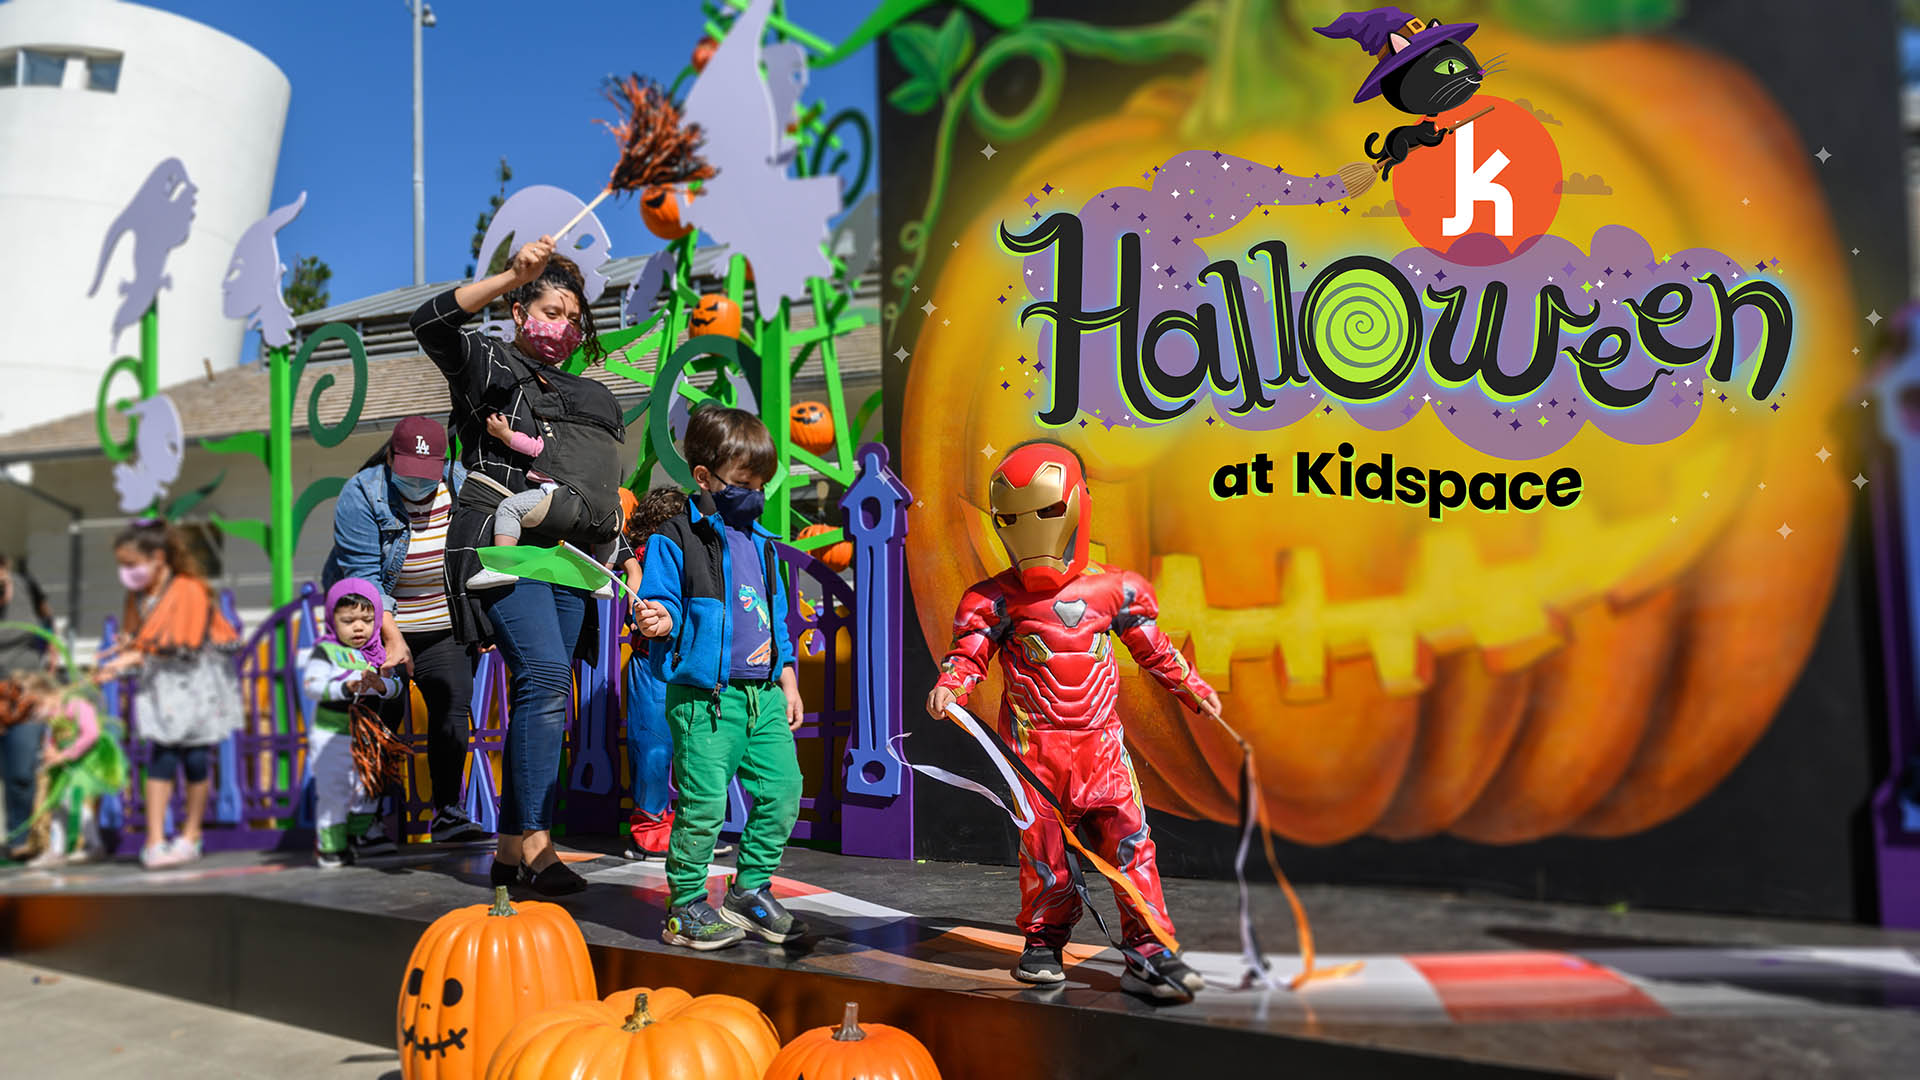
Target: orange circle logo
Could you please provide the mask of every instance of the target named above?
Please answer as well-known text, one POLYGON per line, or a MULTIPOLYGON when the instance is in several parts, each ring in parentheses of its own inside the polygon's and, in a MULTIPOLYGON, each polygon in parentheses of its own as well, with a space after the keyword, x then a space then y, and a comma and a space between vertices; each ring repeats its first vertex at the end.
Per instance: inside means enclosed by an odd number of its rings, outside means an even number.
POLYGON ((1458 262, 1482 265, 1502 261, 1524 249, 1550 228, 1560 202, 1561 164, 1554 142, 1532 111, 1501 98, 1478 95, 1434 121, 1442 129, 1491 107, 1490 111, 1448 134, 1438 146, 1417 148, 1391 173, 1395 199, 1403 207, 1403 221, 1417 242, 1458 262))

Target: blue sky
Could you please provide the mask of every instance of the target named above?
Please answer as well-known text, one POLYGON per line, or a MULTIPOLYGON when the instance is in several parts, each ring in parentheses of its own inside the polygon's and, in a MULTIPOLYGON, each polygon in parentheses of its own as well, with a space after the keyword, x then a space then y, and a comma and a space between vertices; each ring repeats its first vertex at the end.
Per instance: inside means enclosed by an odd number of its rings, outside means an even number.
MULTIPOLYGON (((698 0, 625 0, 588 4, 490 0, 442 0, 431 4, 438 24, 424 31, 427 281, 458 278, 467 265, 474 221, 498 187, 493 172, 503 154, 514 168, 512 188, 544 182, 590 197, 602 187, 615 158, 616 142, 593 120, 615 118, 599 89, 605 75, 635 72, 669 82, 686 63, 704 22, 698 0)), ((332 267, 331 300, 338 303, 412 283, 412 143, 410 14, 405 0, 344 0, 300 4, 252 0, 147 0, 147 5, 174 12, 238 37, 270 58, 290 78, 292 93, 272 203, 283 206, 304 189, 309 197, 301 216, 278 235, 282 260, 291 267, 295 255, 317 254, 332 267)), ((829 113, 851 105, 875 115, 874 60, 872 46, 837 66, 813 72, 805 101, 825 103, 829 113)), ((871 5, 851 0, 789 0, 788 14, 800 25, 836 43, 851 31, 871 5)), ((599 209, 616 257, 655 250, 661 245, 641 224, 633 201, 599 209)))

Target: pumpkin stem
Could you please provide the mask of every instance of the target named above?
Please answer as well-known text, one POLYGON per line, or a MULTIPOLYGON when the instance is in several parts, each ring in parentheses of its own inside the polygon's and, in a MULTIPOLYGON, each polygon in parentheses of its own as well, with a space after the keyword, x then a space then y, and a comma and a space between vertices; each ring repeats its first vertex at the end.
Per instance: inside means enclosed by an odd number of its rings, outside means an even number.
POLYGON ((1192 137, 1223 136, 1244 127, 1248 121, 1261 116, 1287 115, 1319 99, 1316 74, 1318 46, 1336 44, 1317 37, 1300 23, 1288 0, 1220 0, 1217 12, 1217 43, 1200 93, 1182 123, 1182 133, 1192 137), (1284 68, 1277 67, 1276 58, 1288 58, 1284 68))
POLYGON ((490 916, 510 916, 516 914, 516 910, 509 901, 507 886, 494 886, 494 901, 487 913, 490 916))
POLYGON ((635 1032, 655 1023, 656 1019, 652 1016, 648 1008, 648 998, 646 992, 637 992, 635 996, 634 1009, 622 1026, 622 1030, 628 1032, 635 1032))
POLYGON ((858 1025, 858 1007, 857 1002, 846 1002, 842 1024, 833 1036, 834 1041, 859 1041, 866 1038, 866 1034, 858 1025))

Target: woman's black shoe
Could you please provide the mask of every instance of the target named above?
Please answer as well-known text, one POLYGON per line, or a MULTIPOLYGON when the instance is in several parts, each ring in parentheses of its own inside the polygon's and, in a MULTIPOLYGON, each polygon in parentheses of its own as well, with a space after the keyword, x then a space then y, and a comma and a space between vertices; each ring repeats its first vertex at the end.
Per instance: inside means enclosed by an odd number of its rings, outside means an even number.
POLYGON ((495 860, 491 861, 490 872, 490 886, 495 887, 510 886, 521 882, 521 873, 518 865, 495 860))
POLYGON ((535 891, 544 896, 561 896, 582 892, 587 886, 585 879, 571 870, 564 862, 557 859, 538 872, 523 864, 521 870, 527 883, 535 891))

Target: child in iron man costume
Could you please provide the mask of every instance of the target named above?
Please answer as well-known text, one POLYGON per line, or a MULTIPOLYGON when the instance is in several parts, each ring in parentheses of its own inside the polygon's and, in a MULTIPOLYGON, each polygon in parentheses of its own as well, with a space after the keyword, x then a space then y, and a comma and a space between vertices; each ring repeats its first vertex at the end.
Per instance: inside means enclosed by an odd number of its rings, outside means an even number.
MULTIPOLYGON (((1090 498, 1081 462, 1071 450, 1049 441, 1018 445, 1005 456, 989 484, 995 529, 1011 560, 1011 568, 966 590, 955 613, 953 641, 925 707, 932 716, 945 718, 948 704, 966 698, 998 652, 1006 680, 998 722, 1000 733, 1067 810, 1066 828, 1079 827, 1097 853, 1125 875, 1150 910, 1145 911, 1116 885, 1127 963, 1123 988, 1157 998, 1189 1001, 1203 980, 1159 939, 1172 937, 1142 802, 1117 713, 1118 671, 1108 634, 1117 634, 1142 669, 1193 711, 1219 716, 1218 697, 1156 625, 1157 603, 1149 582, 1139 574, 1088 561, 1090 498)), ((1061 954, 1082 908, 1069 876, 1064 838, 1044 817, 1020 835, 1021 924, 1027 945, 1012 974, 1021 981, 1045 985, 1065 980, 1061 954)))

